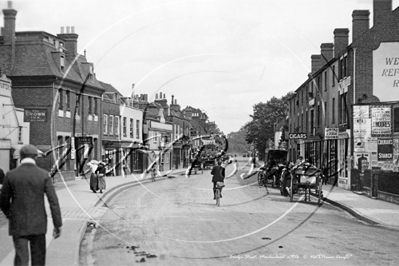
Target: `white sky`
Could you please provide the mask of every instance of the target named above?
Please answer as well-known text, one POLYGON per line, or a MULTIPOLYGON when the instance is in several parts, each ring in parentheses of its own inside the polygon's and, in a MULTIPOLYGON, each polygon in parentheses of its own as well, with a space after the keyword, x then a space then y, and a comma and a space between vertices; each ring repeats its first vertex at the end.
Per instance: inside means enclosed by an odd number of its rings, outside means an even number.
MULTIPOLYGON (((205 110, 211 121, 215 121, 225 134, 236 131, 248 121, 254 104, 268 101, 272 96, 280 97, 291 91, 295 90, 305 81, 310 70, 311 55, 320 53, 320 43, 333 43, 333 32, 335 28, 349 28, 349 43, 351 43, 352 13, 355 9, 370 9, 370 28, 373 23, 372 0, 31 0, 27 1, 13 1, 13 7, 18 11, 16 23, 16 31, 45 31, 55 35, 61 32, 61 26, 74 26, 78 36, 78 51, 81 55, 85 49, 88 61, 93 62, 98 80, 111 84, 126 96, 130 94, 132 84, 136 84, 135 94, 148 94, 150 99, 154 99, 156 92, 165 93, 169 103, 173 94, 183 109, 188 105, 205 110)), ((0 1, 0 9, 8 7, 6 1, 0 1)), ((393 0, 393 10, 399 6, 399 0, 393 0)))

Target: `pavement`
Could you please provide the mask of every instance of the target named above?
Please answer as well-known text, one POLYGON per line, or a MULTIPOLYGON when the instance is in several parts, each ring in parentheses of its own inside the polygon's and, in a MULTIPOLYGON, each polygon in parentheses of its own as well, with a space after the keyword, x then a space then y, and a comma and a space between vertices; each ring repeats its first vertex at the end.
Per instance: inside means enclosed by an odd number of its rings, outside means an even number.
MULTIPOLYGON (((89 179, 79 179, 72 181, 56 183, 55 185, 61 208, 63 220, 62 234, 60 238, 56 239, 52 238, 53 225, 50 216, 48 221, 48 232, 46 236, 47 244, 47 252, 46 265, 79 265, 79 252, 80 244, 87 228, 88 224, 93 224, 101 223, 101 218, 107 209, 107 203, 115 196, 122 191, 151 181, 149 176, 143 176, 139 175, 117 176, 112 176, 106 177, 106 182, 107 188, 103 194, 97 193, 93 193, 89 188, 89 179)), ((330 185, 323 185, 324 202, 334 205, 346 211, 358 219, 374 226, 378 226, 388 228, 394 230, 399 230, 399 205, 367 197, 338 187, 334 187, 330 185)), ((0 266, 7 265, 13 265, 14 251, 11 237, 8 236, 8 225, 0 227, 0 266)), ((185 169, 180 169, 169 173, 169 176, 174 176, 177 178, 184 178, 185 169)), ((49 209, 47 205, 47 214, 50 215, 49 209)), ((167 178, 166 175, 157 178, 167 178)))

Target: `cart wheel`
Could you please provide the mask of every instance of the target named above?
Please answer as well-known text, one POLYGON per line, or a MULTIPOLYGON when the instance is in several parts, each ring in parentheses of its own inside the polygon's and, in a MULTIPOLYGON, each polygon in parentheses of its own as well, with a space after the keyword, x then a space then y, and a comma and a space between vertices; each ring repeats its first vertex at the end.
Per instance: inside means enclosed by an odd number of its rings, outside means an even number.
POLYGON ((282 173, 280 185, 280 191, 281 195, 285 196, 289 196, 288 195, 286 188, 289 182, 290 182, 287 177, 287 173, 288 172, 284 171, 282 173))
POLYGON ((277 179, 275 174, 273 174, 272 179, 272 188, 276 188, 276 179, 277 179))
POLYGON ((295 176, 291 175, 290 182, 290 202, 293 202, 293 198, 294 192, 293 183, 294 177, 295 176))
POLYGON ((322 193, 323 195, 322 188, 322 183, 320 179, 321 178, 318 178, 319 182, 318 180, 318 206, 321 206, 322 200, 322 193))
POLYGON ((260 172, 258 174, 258 184, 259 186, 263 186, 263 174, 264 173, 260 172))

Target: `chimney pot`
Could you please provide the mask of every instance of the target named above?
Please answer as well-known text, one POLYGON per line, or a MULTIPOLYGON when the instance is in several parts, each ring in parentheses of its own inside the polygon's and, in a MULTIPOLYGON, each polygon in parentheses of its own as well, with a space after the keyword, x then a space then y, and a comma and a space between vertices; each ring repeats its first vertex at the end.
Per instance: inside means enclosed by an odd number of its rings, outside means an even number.
POLYGON ((390 18, 392 15, 392 0, 373 0, 373 26, 379 25, 383 25, 383 22, 390 18))
POLYGON ((345 50, 348 45, 348 37, 349 29, 345 28, 338 28, 334 30, 334 56, 337 57, 341 52, 345 50))
POLYGON ((321 66, 322 66, 329 62, 333 57, 334 56, 334 52, 333 47, 334 49, 334 44, 332 43, 322 43, 320 47, 321 49, 321 56, 322 54, 321 61, 322 59, 321 66))
POLYGON ((12 9, 12 1, 8 1, 8 9, 12 9))
POLYGON ((352 42, 354 42, 365 33, 365 32, 369 30, 369 18, 370 12, 367 10, 354 10, 352 14, 352 42))
POLYGON ((62 25, 61 30, 61 34, 65 33, 64 32, 64 27, 62 25))
POLYGON ((66 26, 66 32, 67 34, 70 33, 70 27, 68 26, 66 26))
POLYGON ((313 74, 319 70, 322 66, 322 62, 321 58, 322 59, 321 55, 312 55, 311 58, 311 73, 313 74))
POLYGON ((73 26, 71 26, 71 33, 75 33, 75 27, 73 26))

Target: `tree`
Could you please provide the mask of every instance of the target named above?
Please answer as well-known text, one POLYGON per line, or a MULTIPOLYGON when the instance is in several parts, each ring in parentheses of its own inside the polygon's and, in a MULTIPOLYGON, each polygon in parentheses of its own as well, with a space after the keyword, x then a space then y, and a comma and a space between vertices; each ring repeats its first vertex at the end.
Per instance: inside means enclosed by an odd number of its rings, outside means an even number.
POLYGON ((274 134, 275 130, 274 126, 277 121, 284 118, 287 114, 288 108, 288 99, 294 94, 290 91, 288 94, 280 98, 273 97, 265 103, 260 102, 253 106, 253 115, 249 116, 253 119, 245 125, 247 131, 246 140, 248 143, 253 144, 262 159, 265 151, 268 139, 274 140, 274 134))

